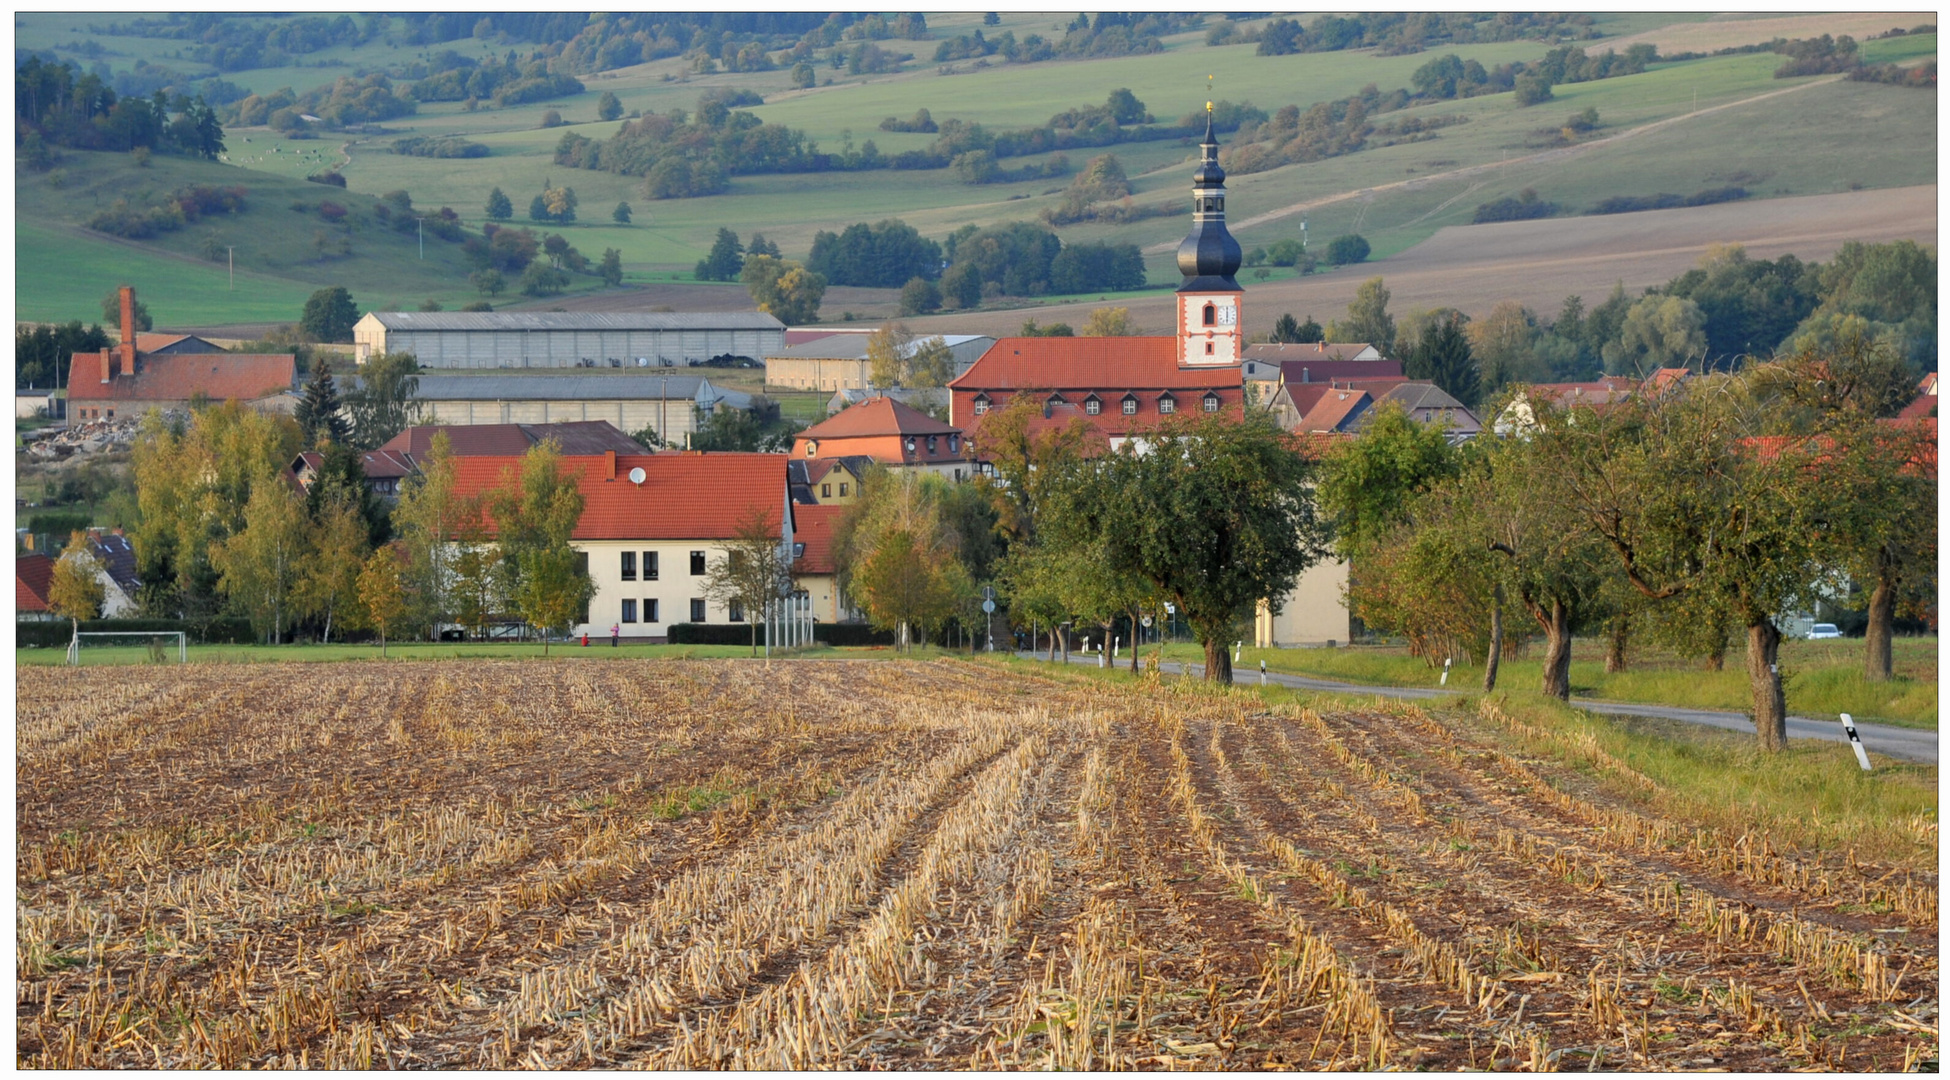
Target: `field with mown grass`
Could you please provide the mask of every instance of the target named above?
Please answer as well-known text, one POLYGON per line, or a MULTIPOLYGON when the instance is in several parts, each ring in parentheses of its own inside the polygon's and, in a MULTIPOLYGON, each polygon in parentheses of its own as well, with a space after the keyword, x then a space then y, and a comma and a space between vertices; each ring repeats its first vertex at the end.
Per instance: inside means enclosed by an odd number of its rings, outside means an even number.
POLYGON ((1170 1068, 1907 1069, 1935 1060, 1937 904, 1934 768, 1847 769, 1843 747, 1808 748, 1755 764, 1706 739, 1663 753, 1572 715, 1499 699, 1437 710, 1038 668, 1025 661, 577 663, 195 664, 137 669, 22 668, 17 723, 17 1064, 26 1067, 1170 1068))
MULTIPOLYGON (((1826 719, 1844 711, 1861 720, 1935 730, 1938 710, 1938 639, 1898 637, 1894 640, 1895 678, 1887 683, 1871 683, 1862 677, 1865 644, 1859 639, 1814 641, 1783 640, 1780 651, 1789 713, 1826 719)), ((1733 641, 1722 671, 1706 671, 1700 661, 1683 659, 1659 649, 1635 645, 1628 654, 1628 671, 1604 672, 1605 641, 1596 637, 1575 639, 1570 679, 1574 697, 1744 712, 1750 704, 1743 641, 1733 641)), ((1331 649, 1241 649, 1239 670, 1254 669, 1264 659, 1270 671, 1373 685, 1420 687, 1439 685, 1442 668, 1397 646, 1356 646, 1331 649)), ((1533 690, 1542 682, 1542 643, 1533 642, 1522 656, 1505 655, 1499 669, 1499 689, 1533 690)), ((1451 669, 1448 686, 1466 691, 1481 688, 1482 665, 1459 661, 1451 669)), ((1202 664, 1203 652, 1196 645, 1178 644, 1166 647, 1167 658, 1202 664)))
MULTIPOLYGON (((189 664, 319 663, 382 660, 380 647, 377 643, 343 644, 239 645, 188 645, 189 664)), ((552 642, 546 656, 586 660, 696 660, 750 657, 753 651, 746 645, 661 645, 624 642, 613 647, 606 636, 592 635, 586 648, 578 640, 552 642)), ((440 643, 395 641, 386 645, 386 661, 512 660, 545 657, 542 643, 440 643)), ((81 652, 82 667, 155 664, 146 644, 86 646, 81 652)), ((795 658, 883 658, 892 654, 890 648, 866 647, 829 648, 822 646, 793 653, 795 658)), ((65 648, 17 648, 16 663, 23 666, 58 666, 66 664, 65 648)), ((173 638, 168 640, 164 665, 177 664, 177 653, 173 638)))

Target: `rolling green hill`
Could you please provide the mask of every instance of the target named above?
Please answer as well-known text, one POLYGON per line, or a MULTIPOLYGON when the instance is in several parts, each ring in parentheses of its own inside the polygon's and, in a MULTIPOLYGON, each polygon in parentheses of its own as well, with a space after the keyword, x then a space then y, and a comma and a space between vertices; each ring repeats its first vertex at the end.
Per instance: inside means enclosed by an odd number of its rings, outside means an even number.
MULTIPOLYGON (((119 273, 174 279, 144 286, 147 295, 180 294, 158 318, 185 325, 296 317, 288 299, 327 284, 345 284, 363 305, 415 306, 429 297, 451 308, 477 298, 457 246, 429 238, 423 262, 413 236, 368 223, 353 230, 349 255, 319 255, 315 241, 323 220, 289 205, 331 199, 358 209, 399 188, 421 208, 453 207, 476 229, 489 190, 500 186, 521 212, 546 181, 575 187, 583 220, 560 231, 590 259, 618 247, 631 283, 682 278, 721 226, 774 239, 789 257, 803 257, 816 231, 897 216, 936 238, 962 225, 1031 219, 1060 200, 1062 178, 968 187, 946 170, 735 176, 726 194, 690 200, 648 200, 637 178, 556 166, 551 153, 565 131, 608 139, 619 125, 593 121, 598 96, 613 91, 627 110, 691 109, 707 90, 745 87, 765 95, 760 118, 802 129, 825 149, 872 139, 885 154, 925 146, 934 136, 879 132, 880 118, 928 107, 938 122, 953 117, 1002 129, 1038 124, 1064 108, 1101 103, 1112 88, 1128 87, 1164 122, 1198 109, 1213 73, 1215 96, 1274 109, 1341 98, 1370 83, 1392 91, 1432 57, 1451 52, 1487 66, 1542 57, 1543 41, 1438 46, 1420 55, 1378 56, 1372 50, 1261 57, 1252 45, 1206 46, 1203 31, 1170 36, 1156 55, 1027 64, 932 63, 933 43, 979 26, 979 15, 930 15, 931 41, 881 43, 917 55, 900 74, 851 77, 820 64, 821 86, 794 91, 784 71, 696 76, 682 57, 582 76, 587 93, 500 110, 434 102, 386 125, 387 133, 292 141, 260 127, 229 130, 228 165, 157 157, 143 170, 121 155, 68 152, 56 174, 17 173, 18 300, 23 318, 94 318, 98 299, 119 273), (149 255, 77 227, 119 197, 138 203, 187 183, 244 184, 249 209, 142 242, 149 255), (486 159, 429 159, 390 153, 397 137, 459 134, 491 148, 486 159), (214 242, 237 247, 237 293, 202 251, 214 242), (304 182, 303 176, 342 158, 349 192, 304 182), (637 211, 633 226, 612 226, 608 212, 624 199, 637 211), (539 127, 550 108, 572 122, 559 130, 539 127)), ((1683 194, 1737 183, 1758 198, 1935 183, 1935 92, 1817 78, 1774 80, 1780 56, 1755 54, 1659 64, 1639 75, 1555 87, 1553 101, 1518 109, 1509 93, 1419 105, 1402 115, 1460 119, 1431 138, 1232 178, 1233 229, 1248 248, 1307 231, 1313 242, 1360 230, 1379 259, 1472 217, 1477 205, 1528 189, 1574 213, 1609 195, 1683 194), (1601 117, 1590 147, 1553 145, 1565 118, 1589 107, 1601 117)), ((118 71, 139 59, 205 75, 207 70, 170 55, 182 42, 87 33, 96 16, 20 14, 15 25, 20 46, 47 49, 94 39, 118 71)), ((252 90, 309 86, 407 60, 429 50, 375 42, 306 56, 307 65, 224 74, 252 90)), ((1179 200, 1186 189, 1189 139, 1114 146, 1143 204, 1179 200)), ((1061 229, 1065 241, 1115 239, 1162 250, 1184 234, 1180 215, 1125 226, 1079 225, 1061 229)), ((1863 43, 1864 60, 1908 62, 1935 55, 1931 33, 1863 43)), ((1069 16, 1012 14, 986 33, 1050 33, 1069 16)), ((1617 36, 1684 20, 1684 16, 1600 16, 1599 27, 1617 36)), ((504 46, 467 38, 443 47, 489 55, 504 46)), ((1171 279, 1165 258, 1150 256, 1153 281, 1171 279)), ((1073 168, 1101 150, 1069 151, 1073 168)))

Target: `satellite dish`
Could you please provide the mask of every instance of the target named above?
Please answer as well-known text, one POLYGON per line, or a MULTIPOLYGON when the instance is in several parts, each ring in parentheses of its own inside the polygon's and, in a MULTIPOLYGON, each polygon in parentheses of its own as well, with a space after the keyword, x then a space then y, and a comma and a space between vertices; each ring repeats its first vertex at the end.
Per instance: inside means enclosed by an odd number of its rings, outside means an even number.
POLYGON ((641 467, 633 467, 628 474, 630 481, 634 484, 640 486, 646 477, 645 470, 641 467))

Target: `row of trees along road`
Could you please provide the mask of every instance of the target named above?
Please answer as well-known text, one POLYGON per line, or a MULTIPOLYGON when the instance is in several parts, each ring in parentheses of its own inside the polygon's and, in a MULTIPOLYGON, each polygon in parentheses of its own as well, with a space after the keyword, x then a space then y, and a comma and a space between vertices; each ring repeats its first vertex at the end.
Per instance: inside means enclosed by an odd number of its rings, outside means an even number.
POLYGON ((1900 356, 1884 346, 1855 337, 1830 350, 1810 349, 1735 373, 1700 377, 1662 394, 1647 393, 1606 409, 1536 407, 1533 421, 1508 437, 1483 437, 1457 447, 1394 410, 1381 411, 1366 432, 1332 457, 1321 482, 1321 501, 1338 525, 1337 551, 1353 564, 1349 601, 1370 628, 1403 635, 1428 660, 1459 654, 1485 657, 1485 689, 1493 688, 1501 649, 1519 635, 1503 615, 1506 605, 1535 624, 1547 639, 1542 692, 1568 699, 1571 635, 1582 629, 1609 629, 1612 665, 1622 665, 1628 639, 1642 634, 1719 668, 1734 632, 1745 632, 1753 717, 1764 749, 1784 748, 1786 706, 1778 656, 1781 616, 1856 589, 1869 606, 1866 677, 1888 680, 1895 616, 1935 602, 1936 490, 1934 426, 1886 419, 1913 396, 1912 374, 1900 356))

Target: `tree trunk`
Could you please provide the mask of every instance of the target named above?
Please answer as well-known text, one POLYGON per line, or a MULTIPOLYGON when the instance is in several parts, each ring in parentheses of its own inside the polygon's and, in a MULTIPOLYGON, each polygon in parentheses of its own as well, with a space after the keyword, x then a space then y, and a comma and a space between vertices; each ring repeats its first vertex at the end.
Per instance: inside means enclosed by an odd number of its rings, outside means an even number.
POLYGON ((331 627, 333 614, 332 610, 328 607, 326 620, 324 629, 323 644, 329 645, 329 638, 331 627))
POLYGON ((1890 577, 1879 575, 1871 592, 1866 633, 1866 656, 1865 679, 1874 682, 1889 681, 1893 674, 1893 630, 1896 584, 1890 577))
POLYGON ((1494 691, 1498 675, 1503 645, 1503 591, 1500 584, 1494 590, 1491 615, 1491 638, 1486 658, 1483 686, 1485 694, 1494 691))
POLYGON ((1541 690, 1545 695, 1568 701, 1570 691, 1569 674, 1572 640, 1571 629, 1571 609, 1560 599, 1553 599, 1547 617, 1539 619, 1547 633, 1547 649, 1544 664, 1541 690))
POLYGON ((1728 642, 1728 634, 1723 626, 1716 631, 1714 643, 1710 649, 1705 661, 1705 668, 1710 671, 1723 671, 1728 642))
POLYGON ((1233 679, 1231 656, 1227 645, 1223 640, 1223 634, 1216 634, 1209 637, 1203 642, 1205 650, 1205 674, 1207 681, 1216 683, 1222 686, 1231 686, 1233 679))
POLYGON ((1627 654, 1630 632, 1630 618, 1628 614, 1620 613, 1611 620, 1608 647, 1605 665, 1606 673, 1617 673, 1626 671, 1628 665, 1627 654))
POLYGON ((1140 670, 1141 617, 1139 612, 1133 611, 1131 615, 1131 625, 1133 632, 1133 648, 1131 657, 1130 668, 1132 674, 1137 675, 1140 670))
POLYGON ((1777 752, 1786 749, 1785 707, 1783 686, 1778 669, 1778 649, 1781 638, 1780 632, 1768 618, 1762 618, 1759 622, 1748 626, 1747 664, 1751 690, 1752 715, 1762 750, 1777 752))
MULTIPOLYGON (((1062 656, 1062 663, 1067 667, 1070 654, 1070 638, 1066 627, 1059 627, 1062 656)), ((1053 654, 1057 644, 1053 640, 1052 648, 1053 654)))

